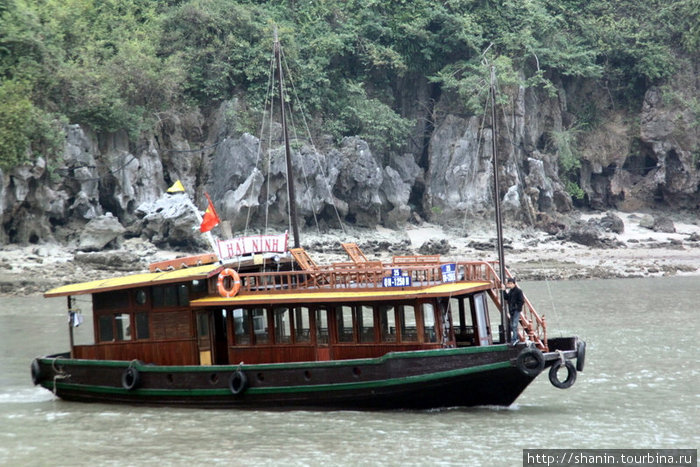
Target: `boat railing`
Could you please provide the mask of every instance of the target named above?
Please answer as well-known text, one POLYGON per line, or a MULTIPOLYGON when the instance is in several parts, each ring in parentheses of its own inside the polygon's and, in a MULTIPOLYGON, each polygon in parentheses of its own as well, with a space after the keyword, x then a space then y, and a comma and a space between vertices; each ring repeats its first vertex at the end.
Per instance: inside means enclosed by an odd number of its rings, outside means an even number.
MULTIPOLYGON (((546 326, 546 321, 544 315, 540 316, 528 298, 524 295, 524 301, 523 308, 521 312, 520 321, 522 328, 517 332, 522 340, 528 340, 535 343, 541 350, 548 351, 548 346, 546 326)), ((506 267, 505 272, 507 277, 510 278, 514 277, 506 267)), ((492 262, 494 268, 498 266, 498 262, 492 262)))
POLYGON ((394 264, 385 264, 378 261, 369 261, 365 263, 336 263, 326 266, 318 266, 317 268, 292 271, 277 271, 246 273, 240 273, 241 293, 262 293, 288 292, 292 290, 313 290, 324 291, 336 289, 375 289, 384 288, 384 278, 397 274, 411 279, 406 289, 437 285, 457 281, 480 281, 489 282, 493 288, 501 285, 494 268, 488 263, 483 261, 471 262, 460 262, 425 264, 403 264, 399 267, 394 264), (455 272, 454 277, 445 277, 442 266, 446 264, 453 264, 455 272))

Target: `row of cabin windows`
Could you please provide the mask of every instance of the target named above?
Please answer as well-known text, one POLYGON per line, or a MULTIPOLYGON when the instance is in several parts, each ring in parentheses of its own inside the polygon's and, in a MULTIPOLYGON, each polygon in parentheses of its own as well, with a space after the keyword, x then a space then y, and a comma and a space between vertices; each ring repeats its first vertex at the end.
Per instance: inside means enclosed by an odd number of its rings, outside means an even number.
MULTIPOLYGON (((119 291, 93 295, 93 309, 100 314, 98 320, 98 336, 100 342, 122 341, 134 339, 149 339, 153 333, 156 339, 183 338, 190 337, 189 327, 166 322, 173 316, 154 314, 154 330, 152 334, 148 311, 136 311, 133 315, 129 313, 115 313, 101 314, 105 311, 116 310, 123 310, 131 308, 129 291, 119 291), (135 322, 135 330, 132 326, 132 318, 135 322)), ((190 291, 196 292, 206 290, 206 281, 195 281, 190 284, 172 284, 135 290, 132 295, 136 310, 149 308, 156 309, 161 309, 190 306, 190 291)))
MULTIPOLYGON (((405 343, 420 342, 418 331, 422 332, 423 342, 436 342, 437 338, 435 326, 434 308, 431 303, 424 303, 420 314, 413 304, 372 306, 366 305, 340 305, 335 308, 337 343, 372 343, 379 342, 394 343, 398 342, 405 343), (420 319, 423 326, 417 326, 420 319)), ((330 340, 329 313, 326 307, 312 309, 307 306, 290 307, 233 309, 232 314, 235 345, 292 344, 310 344, 314 336, 317 344, 328 344, 330 340)), ((134 339, 166 339, 191 337, 189 325, 190 312, 149 313, 144 311, 132 313, 103 313, 97 316, 99 342, 127 341, 134 339)))
MULTIPOLYGON (((434 308, 431 303, 422 303, 422 314, 412 304, 372 306, 368 305, 339 305, 335 307, 336 343, 373 343, 378 342, 397 343, 413 343, 421 341, 418 330, 422 328, 422 342, 437 342, 435 323, 434 308), (417 326, 420 319, 422 326, 417 326)), ((247 308, 239 308, 232 311, 234 335, 234 345, 297 344, 311 343, 314 332, 316 344, 328 344, 330 339, 329 310, 326 306, 313 309, 304 306, 267 308, 263 307, 247 308)))
MULTIPOLYGON (((187 307, 190 303, 190 293, 206 290, 206 281, 192 281, 192 284, 173 284, 158 286, 136 290, 133 294, 135 308, 149 308, 158 309, 180 307, 187 307)), ((93 308, 97 311, 122 310, 130 307, 130 291, 118 291, 114 292, 97 294, 93 294, 93 308)))

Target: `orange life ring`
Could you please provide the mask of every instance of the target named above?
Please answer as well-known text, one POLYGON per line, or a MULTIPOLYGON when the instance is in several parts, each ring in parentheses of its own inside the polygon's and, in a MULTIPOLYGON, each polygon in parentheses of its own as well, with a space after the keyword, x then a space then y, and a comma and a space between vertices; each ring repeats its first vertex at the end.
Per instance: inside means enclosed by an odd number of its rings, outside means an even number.
POLYGON ((217 287, 218 291, 221 296, 229 298, 235 296, 239 291, 241 287, 241 283, 239 274, 235 270, 228 268, 226 268, 219 274, 217 283, 217 287), (226 277, 231 278, 231 287, 230 289, 226 287, 225 281, 226 277))

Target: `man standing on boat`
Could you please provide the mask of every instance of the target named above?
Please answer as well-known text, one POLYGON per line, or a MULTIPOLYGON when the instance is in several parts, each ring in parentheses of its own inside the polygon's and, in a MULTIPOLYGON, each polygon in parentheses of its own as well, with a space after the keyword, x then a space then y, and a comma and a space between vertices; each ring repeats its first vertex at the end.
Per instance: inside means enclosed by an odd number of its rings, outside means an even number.
POLYGON ((510 315, 510 328, 511 336, 510 343, 514 345, 519 341, 518 333, 518 327, 520 316, 524 302, 524 296, 522 290, 518 287, 514 278, 508 278, 506 281, 506 286, 505 295, 510 315))

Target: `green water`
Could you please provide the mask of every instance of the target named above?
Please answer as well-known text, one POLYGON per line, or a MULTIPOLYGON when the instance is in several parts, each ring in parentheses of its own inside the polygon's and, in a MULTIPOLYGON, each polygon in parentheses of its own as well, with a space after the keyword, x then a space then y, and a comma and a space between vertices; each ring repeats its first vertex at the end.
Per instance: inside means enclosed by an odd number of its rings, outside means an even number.
MULTIPOLYGON (((555 389, 543 373, 510 408, 475 408, 432 411, 346 412, 291 411, 283 412, 149 408, 64 402, 31 384, 29 366, 34 356, 68 350, 67 323, 64 299, 0 297, 0 466, 35 466, 292 465, 458 465, 521 466, 523 448, 697 448, 700 444, 700 360, 697 349, 700 338, 700 277, 523 283, 522 287, 540 313, 546 314, 550 336, 578 334, 588 342, 586 367, 570 390, 555 389)), ((78 340, 87 339, 92 326, 88 319, 79 330, 78 340)))

